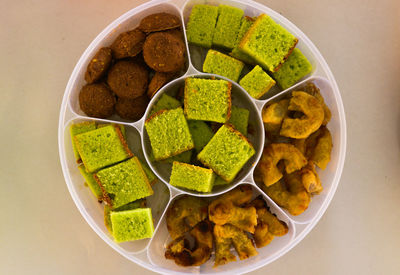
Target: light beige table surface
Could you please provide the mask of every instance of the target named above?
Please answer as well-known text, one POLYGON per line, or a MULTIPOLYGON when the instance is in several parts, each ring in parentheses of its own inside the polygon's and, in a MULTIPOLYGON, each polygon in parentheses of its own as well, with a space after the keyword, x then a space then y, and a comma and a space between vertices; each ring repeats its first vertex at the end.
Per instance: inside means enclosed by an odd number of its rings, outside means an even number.
MULTIPOLYGON (((0 274, 152 274, 146 270, 120 256, 96 235, 82 217, 75 206, 66 187, 59 162, 57 136, 59 108, 68 78, 80 56, 95 36, 108 24, 123 13, 145 1, 122 0, 118 1, 102 1, 0 0, 0 188, 0 274)), ((319 49, 336 77, 343 99, 347 118, 348 148, 344 171, 337 192, 324 216, 308 236, 291 251, 273 263, 252 274, 400 274, 400 153, 399 148, 400 136, 400 2, 396 0, 371 1, 367 0, 342 1, 322 0, 263 0, 262 3, 281 13, 303 30, 319 49)))

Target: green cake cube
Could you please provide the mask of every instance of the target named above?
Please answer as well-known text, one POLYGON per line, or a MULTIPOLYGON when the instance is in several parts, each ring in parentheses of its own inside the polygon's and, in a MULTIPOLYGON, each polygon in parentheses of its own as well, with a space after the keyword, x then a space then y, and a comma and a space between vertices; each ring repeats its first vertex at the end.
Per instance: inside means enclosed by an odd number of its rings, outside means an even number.
POLYGON ((284 90, 292 86, 301 79, 307 75, 312 72, 312 66, 307 59, 298 48, 295 48, 292 53, 286 61, 277 72, 273 73, 273 76, 277 82, 280 87, 284 90))
POLYGON ((184 105, 184 111, 187 119, 192 120, 214 121, 215 122, 224 123, 228 121, 230 117, 231 107, 231 88, 232 84, 230 82, 223 80, 206 79, 196 78, 185 78, 184 105))
POLYGON ((231 56, 244 62, 250 64, 254 64, 255 62, 251 57, 239 49, 239 44, 242 39, 246 33, 254 23, 255 19, 245 16, 246 17, 242 18, 241 26, 239 30, 235 45, 231 53, 230 54, 231 56))
POLYGON ((234 58, 217 51, 210 49, 207 54, 205 60, 203 64, 203 72, 217 74, 228 78, 236 82, 237 82, 244 66, 244 63, 234 58))
POLYGON ((242 18, 245 12, 241 9, 230 6, 224 5, 220 5, 218 8, 218 17, 213 38, 213 45, 227 49, 231 50, 235 46, 235 42, 237 38, 241 23, 242 18))
POLYGON ((133 156, 118 126, 109 125, 101 128, 84 133, 75 136, 75 142, 83 163, 86 167, 87 171, 91 173, 105 167, 119 162, 133 156))
POLYGON ((150 183, 137 157, 134 157, 130 159, 99 171, 94 176, 102 188, 104 200, 114 209, 131 202, 152 195, 153 193, 150 183))
POLYGON ((232 106, 231 115, 229 122, 236 130, 240 132, 245 136, 247 136, 247 132, 249 117, 249 110, 245 108, 241 108, 236 106, 232 106))
POLYGON ((151 238, 154 232, 154 227, 153 222, 152 213, 150 208, 141 208, 137 209, 129 210, 115 212, 111 212, 111 222, 115 241, 119 243, 122 242, 138 240, 138 239, 151 238))
POLYGON ((153 115, 144 123, 149 137, 155 160, 162 160, 192 149, 194 145, 182 108, 178 108, 170 110, 163 110, 153 115))
POLYGON ((239 44, 239 49, 251 57, 264 68, 272 72, 277 71, 284 61, 288 58, 298 41, 298 39, 268 16, 265 14, 261 14, 247 32, 239 44))
POLYGON ((218 15, 218 7, 209 5, 194 5, 191 11, 188 22, 186 28, 186 34, 188 42, 199 46, 209 48, 212 46, 213 36, 218 15))
POLYGON ((108 123, 103 123, 105 124, 99 124, 98 123, 97 128, 107 127, 106 126, 112 125, 118 127, 120 130, 125 140, 126 138, 126 129, 124 125, 120 124, 110 123, 112 124, 108 123))
POLYGON ((77 162, 79 163, 81 162, 81 158, 77 149, 75 139, 74 137, 79 134, 94 130, 98 127, 96 127, 96 122, 92 121, 84 121, 86 122, 76 123, 71 125, 70 128, 70 133, 74 155, 77 162))
POLYGON ((225 124, 220 128, 210 141, 197 156, 198 160, 211 169, 224 180, 229 183, 234 179, 237 174, 251 157, 255 154, 255 150, 250 142, 244 136, 229 125, 225 124))
POLYGON ((189 164, 174 161, 173 164, 170 180, 170 184, 174 186, 196 191, 201 192, 211 192, 215 178, 215 175, 212 170, 189 164))
POLYGON ((145 199, 141 199, 127 204, 120 207, 116 209, 112 210, 110 206, 106 205, 104 207, 104 221, 106 228, 110 231, 108 232, 112 233, 111 212, 130 210, 139 208, 143 208, 146 206, 146 202, 145 199))
POLYGON ((88 173, 85 168, 84 165, 79 165, 78 168, 81 174, 84 178, 86 183, 91 191, 96 197, 100 202, 102 199, 103 194, 101 189, 94 177, 92 173, 88 173))
POLYGON ((263 70, 260 66, 257 65, 247 74, 239 81, 239 84, 254 98, 258 99, 264 95, 266 93, 274 86, 276 82, 265 72, 263 70))
POLYGON ((195 148, 197 152, 200 152, 204 147, 211 139, 214 134, 212 130, 204 121, 196 120, 189 120, 188 123, 189 129, 191 133, 194 143, 195 148))
POLYGON ((168 95, 164 93, 153 106, 151 113, 152 114, 153 114, 161 110, 167 110, 174 109, 180 107, 181 107, 181 103, 175 98, 168 95))

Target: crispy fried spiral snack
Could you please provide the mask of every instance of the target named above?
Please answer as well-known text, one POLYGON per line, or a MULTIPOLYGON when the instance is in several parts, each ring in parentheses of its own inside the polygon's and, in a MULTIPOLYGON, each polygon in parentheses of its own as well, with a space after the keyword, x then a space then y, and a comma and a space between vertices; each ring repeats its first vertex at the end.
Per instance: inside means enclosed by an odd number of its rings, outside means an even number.
POLYGON ((198 266, 203 264, 210 258, 212 250, 213 243, 212 226, 209 221, 202 221, 195 226, 190 232, 189 234, 194 238, 195 242, 194 248, 190 249, 189 241, 185 238, 174 241, 169 244, 165 253, 165 258, 174 260, 176 264, 183 266, 198 266))
POLYGON ((315 168, 314 162, 311 159, 306 166, 302 168, 300 172, 301 176, 301 180, 303 184, 303 185, 307 192, 312 194, 316 194, 320 193, 323 189, 321 182, 315 168))
POLYGON ((279 134, 279 130, 280 130, 283 119, 287 116, 288 112, 289 100, 287 99, 283 99, 270 105, 263 109, 262 116, 265 128, 268 134, 272 135, 276 135, 279 134))
POLYGON ((321 125, 324 119, 324 110, 322 105, 319 100, 307 93, 299 91, 294 91, 291 98, 289 103, 288 110, 292 111, 296 111, 300 112, 304 114, 299 118, 292 118, 288 117, 284 118, 280 132, 280 135, 287 137, 299 139, 306 138, 312 133, 316 131, 321 125))
POLYGON ((270 198, 276 203, 280 206, 288 210, 290 214, 294 215, 298 215, 302 213, 307 209, 310 202, 310 195, 305 188, 301 180, 301 176, 298 170, 291 174, 286 174, 283 179, 272 185, 268 187, 264 186, 263 185, 263 189, 270 198))
POLYGON ((214 230, 214 234, 216 245, 215 262, 214 266, 219 266, 231 261, 235 261, 236 257, 230 252, 230 247, 232 243, 241 260, 246 259, 250 257, 258 254, 251 240, 245 232, 236 227, 229 224, 224 225, 215 225, 214 230))
POLYGON ((255 225, 257 224, 257 218, 256 211, 254 207, 248 207, 244 208, 238 207, 241 205, 250 201, 252 194, 252 188, 249 186, 241 186, 221 196, 210 203, 209 208, 209 219, 213 222, 218 225, 223 225, 228 223, 234 225, 239 228, 249 232, 253 233, 255 229, 255 225))
POLYGON ((273 240, 274 236, 282 236, 288 233, 288 227, 285 222, 279 220, 276 216, 269 212, 266 202, 262 199, 262 195, 250 202, 250 205, 255 207, 257 212, 258 219, 257 220, 258 222, 253 236, 258 249, 267 245, 273 240))
POLYGON ((274 143, 269 145, 265 148, 261 159, 257 167, 257 172, 262 178, 265 185, 269 186, 275 183, 281 179, 283 175, 281 169, 277 168, 278 163, 282 160, 284 161, 285 169, 287 173, 291 173, 295 171, 300 169, 307 164, 307 160, 303 155, 296 147, 291 144, 283 143, 274 143))
POLYGON ((200 198, 196 197, 187 196, 183 196, 177 199, 173 203, 168 209, 166 214, 166 218, 167 226, 169 232, 172 239, 175 240, 180 237, 198 223, 203 220, 207 218, 207 209, 208 203, 204 200, 200 198))
POLYGON ((318 99, 318 101, 322 104, 324 112, 324 119, 322 123, 322 125, 327 125, 331 118, 331 112, 327 105, 325 103, 324 99, 320 93, 320 92, 319 88, 316 87, 314 83, 310 82, 306 84, 304 88, 303 88, 305 92, 313 96, 318 99))

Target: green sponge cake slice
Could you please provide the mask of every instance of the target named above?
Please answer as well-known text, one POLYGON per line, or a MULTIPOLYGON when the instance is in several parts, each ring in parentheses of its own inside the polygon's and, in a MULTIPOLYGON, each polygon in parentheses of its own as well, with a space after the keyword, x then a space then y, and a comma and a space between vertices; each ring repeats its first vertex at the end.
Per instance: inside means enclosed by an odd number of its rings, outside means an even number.
POLYGON ((224 80, 203 79, 197 78, 185 78, 184 103, 184 111, 187 119, 196 120, 214 121, 215 122, 224 123, 228 121, 230 117, 231 107, 231 83, 224 80))
POLYGON ((227 49, 231 50, 235 46, 235 42, 240 28, 242 18, 244 14, 244 11, 238 8, 233 7, 225 5, 220 5, 218 8, 218 17, 213 38, 213 45, 227 49))
POLYGON ((305 56, 302 53, 299 49, 295 48, 292 53, 287 60, 277 72, 273 73, 273 76, 277 82, 280 87, 284 90, 292 86, 301 79, 307 75, 312 72, 312 66, 305 56))
POLYGON ((212 170, 188 164, 174 161, 173 164, 170 180, 170 184, 174 186, 196 191, 201 192, 211 192, 215 178, 215 175, 212 170))
POLYGON ((235 46, 230 54, 231 56, 244 62, 250 64, 254 64, 255 62, 251 57, 239 49, 239 44, 243 37, 249 29, 253 24, 255 20, 256 19, 250 18, 252 17, 245 16, 242 20, 241 26, 239 30, 235 45, 235 46))
POLYGON ((106 127, 107 126, 112 125, 119 128, 121 132, 123 137, 126 139, 126 130, 124 125, 120 124, 110 123, 112 124, 106 123, 102 124, 98 124, 97 127, 98 128, 106 127))
POLYGON ((212 45, 213 36, 218 15, 218 7, 209 5, 194 5, 191 11, 187 25, 186 33, 188 42, 202 47, 210 48, 212 45))
POLYGON ((181 107, 181 103, 176 99, 164 93, 159 99, 153 106, 151 113, 152 114, 153 114, 161 110, 167 110, 174 109, 180 107, 181 107))
POLYGON ((182 108, 177 108, 172 110, 163 110, 151 116, 145 123, 146 130, 149 137, 155 160, 162 160, 192 149, 194 145, 182 108))
POLYGON ((116 242, 122 242, 138 240, 139 239, 150 238, 153 236, 154 230, 153 220, 151 210, 150 208, 138 208, 140 209, 127 210, 125 211, 111 212, 111 222, 113 231, 113 235, 116 242))
POLYGON ((93 121, 84 121, 86 122, 76 123, 71 125, 70 128, 70 133, 74 155, 77 162, 79 163, 81 162, 81 158, 77 149, 74 137, 79 134, 94 130, 96 129, 96 123, 93 121))
POLYGON ((204 147, 211 139, 214 134, 212 130, 204 121, 196 120, 189 120, 188 123, 189 129, 191 133, 194 143, 195 148, 197 152, 200 152, 204 147))
POLYGON ((249 110, 245 108, 235 107, 237 106, 232 106, 231 117, 229 121, 229 125, 230 123, 236 130, 240 132, 245 136, 247 136, 247 132, 249 117, 249 110))
POLYGON ((104 200, 114 209, 138 199, 144 198, 153 194, 153 192, 148 179, 137 157, 133 157, 133 158, 115 165, 101 170, 95 174, 95 177, 102 189, 104 200))
POLYGON ((275 81, 265 72, 263 70, 260 66, 257 65, 247 74, 240 80, 239 84, 254 98, 258 99, 261 97, 270 90, 270 88, 274 86, 275 85, 275 81))
POLYGON ((79 165, 78 168, 81 174, 84 178, 89 188, 99 201, 103 200, 102 199, 103 194, 101 189, 94 177, 93 174, 87 172, 85 167, 83 166, 85 165, 79 165))
POLYGON ((228 182, 231 182, 246 163, 255 153, 254 148, 244 136, 229 125, 225 124, 220 128, 210 141, 198 155, 196 158, 206 166, 210 168, 224 180, 228 182))
POLYGON ((277 71, 282 64, 289 56, 298 42, 297 38, 295 37, 266 14, 261 14, 247 32, 239 44, 239 49, 250 56, 264 68, 272 72, 277 71))
POLYGON ((112 233, 111 212, 130 210, 139 208, 143 208, 146 206, 146 202, 145 199, 141 199, 127 204, 120 207, 116 209, 112 210, 110 206, 106 205, 104 207, 104 221, 106 228, 110 231, 108 232, 112 233))
POLYGON ((244 63, 234 58, 214 50, 210 49, 207 54, 205 60, 203 64, 203 72, 217 74, 228 78, 236 82, 237 82, 244 66, 244 63))
POLYGON ((127 159, 128 158, 133 156, 132 152, 130 151, 124 138, 118 126, 109 125, 101 128, 84 133, 75 136, 75 140, 79 154, 88 172, 92 173, 100 169, 127 159))

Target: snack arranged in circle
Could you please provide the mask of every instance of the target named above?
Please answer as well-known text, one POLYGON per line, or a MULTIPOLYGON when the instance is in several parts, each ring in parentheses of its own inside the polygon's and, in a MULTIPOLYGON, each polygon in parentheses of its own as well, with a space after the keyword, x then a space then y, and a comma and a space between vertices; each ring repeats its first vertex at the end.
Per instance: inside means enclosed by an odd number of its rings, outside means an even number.
POLYGON ((145 207, 145 198, 154 194, 151 185, 155 183, 156 177, 149 167, 134 156, 127 144, 124 125, 114 124, 98 124, 92 120, 71 124, 70 129, 71 140, 75 158, 78 164, 78 168, 90 190, 99 202, 104 202, 104 222, 117 243, 152 237, 154 229, 151 209, 145 207))
POLYGON ((90 61, 85 74, 85 80, 87 84, 82 87, 79 96, 79 107, 88 116, 99 118, 108 118, 115 114, 121 118, 132 121, 139 120, 143 115, 150 100, 159 89, 169 81, 182 74, 186 64, 186 48, 182 31, 180 17, 167 13, 159 13, 149 15, 142 19, 138 28, 121 33, 117 37, 108 47, 100 48, 90 61))
POLYGON ((325 169, 329 162, 332 149, 332 137, 326 125, 331 117, 331 113, 315 84, 310 82, 297 91, 293 91, 290 96, 268 104, 263 110, 262 115, 265 126, 268 142, 265 147, 262 157, 255 170, 255 180, 261 183, 264 191, 280 206, 286 209, 291 215, 298 215, 304 212, 308 207, 312 196, 322 192, 323 187, 316 168, 325 169))
POLYGON ((181 102, 171 95, 164 94, 155 102, 145 125, 151 148, 150 157, 153 161, 162 161, 173 163, 169 183, 173 186, 203 193, 211 192, 215 185, 226 185, 232 182, 244 166, 255 153, 255 149, 246 137, 249 117, 249 109, 231 105, 231 83, 224 80, 196 78, 189 77, 185 79, 183 100, 184 105, 182 110, 181 102), (217 126, 213 132, 210 122, 217 126))
POLYGON ((193 5, 186 27, 187 40, 190 44, 206 48, 212 48, 208 52, 201 68, 203 72, 218 74, 239 83, 253 97, 258 99, 267 93, 276 83, 284 90, 290 87, 312 72, 312 65, 298 48, 295 48, 299 40, 287 30, 275 22, 272 18, 265 14, 261 14, 254 18, 245 16, 242 9, 221 4, 218 7, 204 4, 193 5), (252 71, 246 75, 241 71, 245 72, 252 71))
POLYGON ((271 213, 266 203, 261 196, 252 200, 253 191, 250 186, 242 185, 218 197, 207 200, 201 198, 184 195, 175 200, 168 209, 166 213, 166 220, 167 228, 172 240, 166 247, 165 254, 166 259, 174 260, 177 265, 184 266, 198 266, 203 264, 211 258, 213 246, 215 242, 214 268, 232 261, 236 261, 236 257, 231 251, 231 245, 235 249, 241 261, 258 254, 253 241, 258 249, 267 246, 275 237, 284 236, 288 231, 288 226, 271 213))

